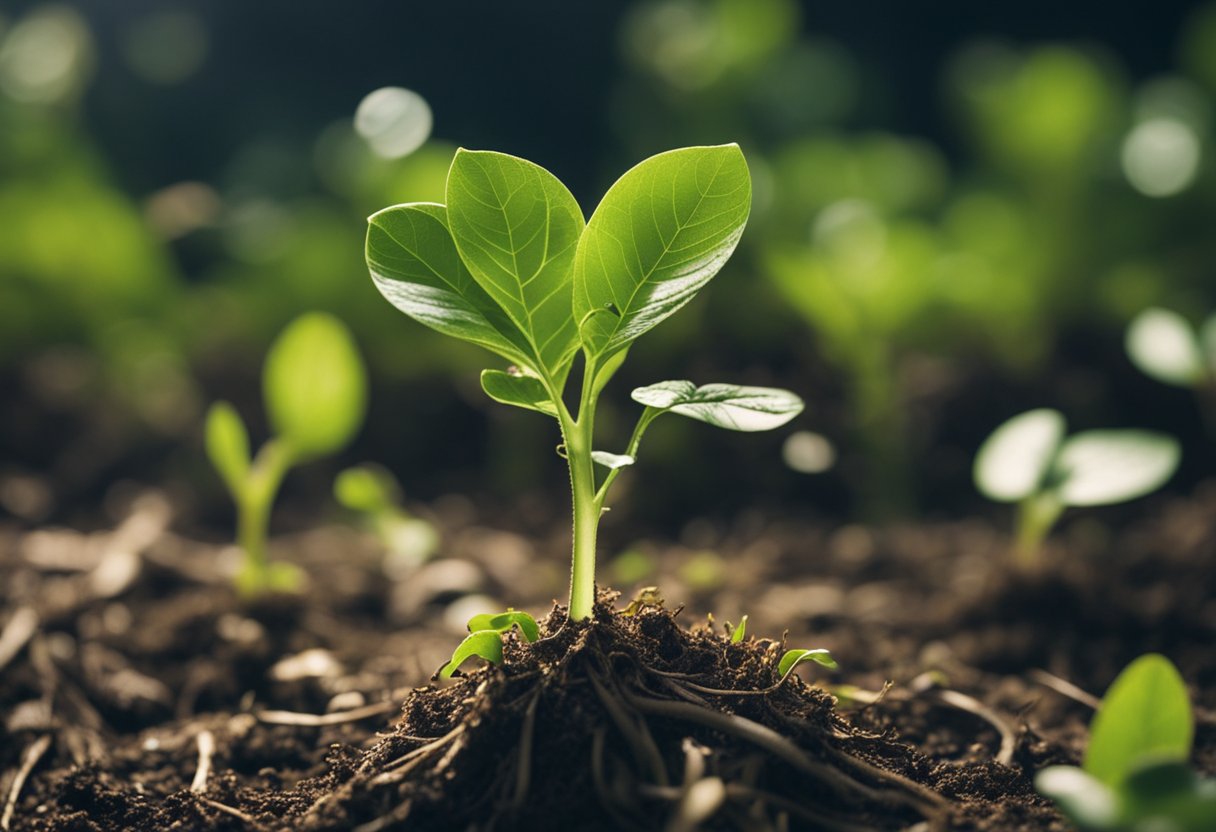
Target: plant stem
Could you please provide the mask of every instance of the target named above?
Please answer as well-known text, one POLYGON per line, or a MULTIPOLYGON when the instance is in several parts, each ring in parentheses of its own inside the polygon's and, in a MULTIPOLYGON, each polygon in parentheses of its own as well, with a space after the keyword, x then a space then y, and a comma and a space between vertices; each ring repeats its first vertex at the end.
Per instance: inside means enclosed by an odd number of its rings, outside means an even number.
POLYGON ((244 554, 241 578, 238 583, 243 590, 251 594, 259 592, 267 585, 269 564, 267 546, 270 512, 284 475, 292 463, 292 457, 286 445, 276 440, 271 440, 264 445, 257 455, 245 488, 237 500, 238 514, 238 543, 244 554))
POLYGON ((1025 571, 1035 571, 1040 567, 1043 541, 1065 508, 1064 504, 1055 493, 1049 491, 1044 493, 1034 494, 1019 503, 1016 540, 1014 548, 1014 557, 1016 566, 1025 571))
POLYGON ((593 447, 595 403, 594 381, 598 363, 588 358, 585 365, 577 419, 573 419, 558 395, 554 397, 565 446, 571 482, 573 522, 571 584, 569 607, 569 619, 576 621, 585 620, 592 615, 595 598, 595 574, 597 534, 601 511, 596 495, 594 464, 591 458, 593 447))

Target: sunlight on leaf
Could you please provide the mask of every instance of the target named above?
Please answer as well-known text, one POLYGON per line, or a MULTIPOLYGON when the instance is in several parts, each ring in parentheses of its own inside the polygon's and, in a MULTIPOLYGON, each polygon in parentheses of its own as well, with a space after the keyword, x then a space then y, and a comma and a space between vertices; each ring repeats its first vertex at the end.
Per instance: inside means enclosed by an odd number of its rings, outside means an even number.
POLYGON ((983 444, 976 457, 974 468, 974 481, 984 495, 994 500, 1010 502, 1026 498, 1041 488, 1065 433, 1065 419, 1057 410, 1037 409, 1015 416, 996 429, 983 444))
POLYGON ((697 387, 690 381, 679 380, 662 382, 634 390, 631 397, 640 404, 705 422, 718 427, 747 432, 770 430, 784 425, 800 413, 804 407, 802 400, 790 391, 773 388, 753 387, 725 384, 710 384, 697 387))
POLYGON ((464 661, 473 656, 478 656, 493 664, 501 664, 503 660, 503 651, 500 633, 495 630, 485 630, 472 633, 463 640, 454 652, 450 661, 442 667, 438 674, 440 678, 450 679, 464 661))
POLYGON ((1073 506, 1091 506, 1121 502, 1152 492, 1170 479, 1179 464, 1181 452, 1178 442, 1171 437, 1156 432, 1133 430, 1094 430, 1079 433, 1067 439, 1060 450, 1054 467, 1058 470, 1059 494, 1064 503, 1073 506))
POLYGON ((1164 383, 1181 386, 1190 386, 1202 380, 1204 373, 1204 358, 1196 333, 1187 320, 1177 313, 1161 308, 1150 308, 1140 313, 1132 322, 1127 330, 1126 347, 1129 356, 1139 369, 1151 377, 1164 383))
POLYGON ((792 649, 785 652, 778 663, 778 675, 783 678, 793 671, 797 666, 807 661, 811 661, 831 669, 838 669, 837 663, 826 649, 820 648, 816 649, 792 649))
POLYGON ((556 417, 557 410, 543 383, 534 376, 487 369, 482 372, 480 379, 483 391, 491 398, 500 403, 533 410, 556 417))

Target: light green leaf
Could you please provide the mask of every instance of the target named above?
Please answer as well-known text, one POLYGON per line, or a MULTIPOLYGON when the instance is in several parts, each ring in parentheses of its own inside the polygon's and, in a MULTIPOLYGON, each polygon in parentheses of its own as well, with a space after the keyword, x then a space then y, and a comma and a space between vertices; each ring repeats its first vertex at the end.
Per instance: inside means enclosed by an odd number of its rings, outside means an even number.
POLYGON ((1052 409, 1036 409, 1011 418, 995 430, 982 445, 975 459, 973 474, 977 488, 990 499, 1007 502, 1019 501, 1035 493, 1043 487, 1048 472, 1065 434, 1065 421, 1063 415, 1052 409))
POLYGON ((443 206, 429 203, 413 203, 387 208, 370 216, 366 247, 367 262, 374 283, 383 296, 398 309, 419 322, 444 334, 477 344, 515 363, 530 366, 536 363, 527 339, 507 315, 475 281, 460 257, 448 227, 447 209, 443 206))
POLYGON ((350 333, 340 321, 326 313, 307 313, 293 321, 271 347, 263 370, 263 391, 269 419, 275 431, 297 456, 310 457, 337 451, 351 440, 362 424, 366 408, 366 371, 350 333))
POLYGON ((1115 829, 1119 822, 1120 814, 1117 795, 1099 780, 1091 776, 1081 769, 1073 766, 1051 766, 1040 771, 1035 778, 1035 786, 1040 793, 1056 802, 1064 813, 1080 827, 1087 830, 1100 830, 1115 829))
POLYGON ((543 383, 536 376, 488 369, 481 372, 481 384, 484 392, 491 398, 498 402, 523 408, 530 409, 556 417, 557 409, 543 383))
POLYGON ((744 614, 739 623, 734 629, 730 639, 731 643, 740 643, 745 636, 748 619, 748 615, 744 614))
POLYGON ((248 434, 245 425, 231 404, 217 401, 210 409, 207 415, 205 431, 205 445, 208 456, 233 495, 241 494, 249 475, 251 463, 248 434))
POLYGON ((1152 492, 1169 480, 1177 468, 1181 453, 1179 445, 1172 437, 1157 432, 1134 430, 1095 430, 1082 432, 1069 437, 1061 448, 1053 465, 1052 479, 1057 482, 1060 498, 1065 504, 1073 506, 1091 506, 1121 502, 1152 492))
POLYGON ((572 272, 576 246, 585 225, 581 210, 565 186, 547 170, 522 159, 498 152, 461 150, 454 157, 447 181, 447 205, 450 228, 460 255, 473 277, 515 323, 527 339, 542 368, 557 377, 579 345, 572 310, 572 272))
POLYGON ((1144 373, 1161 382, 1179 386, 1191 386, 1201 381, 1205 374, 1205 361, 1199 340, 1193 327, 1184 317, 1175 312, 1161 308, 1153 307, 1143 311, 1130 323, 1126 336, 1126 349, 1130 358, 1144 373))
POLYGON ((631 394, 633 399, 639 403, 660 410, 674 413, 720 427, 745 432, 770 430, 786 424, 804 409, 803 401, 791 392, 782 389, 721 384, 710 384, 697 387, 689 380, 662 382, 636 389, 631 394))
POLYGON ((634 456, 622 454, 615 454, 603 451, 592 451, 591 456, 593 462, 612 470, 629 466, 635 464, 636 460, 634 456))
POLYGON ((591 355, 610 354, 622 348, 681 308, 721 269, 741 237, 751 206, 751 181, 746 162, 737 144, 684 148, 653 156, 628 171, 611 187, 595 211, 579 241, 574 266, 574 315, 582 342, 591 355))
POLYGON ((440 670, 438 674, 439 678, 450 678, 463 662, 474 655, 478 656, 493 664, 503 664, 503 651, 500 633, 495 630, 482 630, 470 634, 458 645, 451 658, 440 670))
POLYGON ((470 632, 490 630, 500 633, 506 632, 516 625, 527 642, 536 642, 539 638, 539 627, 532 615, 522 611, 509 609, 505 612, 494 614, 483 614, 474 616, 470 618, 467 625, 470 632))
POLYGON ((354 511, 369 513, 382 512, 393 507, 400 498, 399 493, 400 489, 390 473, 378 466, 362 465, 343 470, 335 479, 334 488, 335 497, 340 504, 354 511))
POLYGON ((628 347, 619 351, 603 361, 597 370, 592 387, 592 397, 598 397, 607 384, 623 364, 629 353, 628 347))
POLYGON ((838 665, 826 649, 820 648, 816 649, 792 649, 785 652, 778 663, 778 675, 783 678, 793 671, 800 664, 807 661, 811 661, 831 669, 836 669, 838 665))
POLYGON ((1112 788, 1118 788, 1131 772, 1148 761, 1185 761, 1190 753, 1194 728, 1189 697, 1184 682, 1171 662, 1160 654, 1147 654, 1135 660, 1123 670, 1108 690, 1091 724, 1091 738, 1085 754, 1083 768, 1091 775, 1112 788))

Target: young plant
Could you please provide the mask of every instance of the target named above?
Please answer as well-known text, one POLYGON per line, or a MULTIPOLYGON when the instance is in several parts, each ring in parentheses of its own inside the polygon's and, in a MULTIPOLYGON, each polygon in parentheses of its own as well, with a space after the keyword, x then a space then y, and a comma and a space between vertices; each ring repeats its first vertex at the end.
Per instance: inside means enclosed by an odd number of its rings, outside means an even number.
POLYGON ((558 451, 568 462, 573 502, 573 544, 569 615, 572 620, 588 619, 595 600, 596 534, 611 486, 623 468, 635 463, 644 431, 659 415, 674 413, 729 429, 749 431, 777 428, 802 411, 802 401, 790 391, 671 380, 635 390, 632 398, 644 407, 624 451, 615 454, 596 447, 595 426, 598 399, 636 339, 680 309, 717 273, 737 245, 751 208, 751 181, 742 152, 734 144, 673 150, 645 160, 623 175, 608 191, 588 222, 568 189, 551 172, 523 159, 495 152, 458 150, 449 170, 445 205, 418 203, 393 206, 370 216, 366 256, 374 283, 388 301, 410 317, 445 334, 481 345, 510 363, 509 369, 486 369, 480 378, 484 392, 496 401, 542 413, 555 420, 561 439, 558 451), (576 392, 567 397, 569 377, 580 356, 581 378, 576 392))
POLYGON ((1090 726, 1091 735, 1081 768, 1054 765, 1039 772, 1035 780, 1039 792, 1054 800, 1068 817, 1085 832, 1147 832, 1169 829, 1173 832, 1200 832, 1216 828, 1216 781, 1202 780, 1187 766, 1194 734, 1194 723, 1187 691, 1178 671, 1166 657, 1150 653, 1133 661, 1112 684, 1090 726))
POLYGON ((238 542, 245 558, 235 580, 238 590, 248 598, 272 591, 295 591, 303 579, 299 569, 290 563, 270 563, 267 556, 267 540, 270 511, 283 478, 291 467, 341 450, 362 425, 366 407, 366 375, 362 360, 345 325, 324 313, 307 313, 291 323, 271 346, 263 370, 263 393, 265 408, 274 434, 251 459, 248 431, 232 404, 220 401, 212 406, 206 420, 206 451, 232 496, 237 508, 238 542))
POLYGON ((366 526, 376 535, 387 554, 385 568, 391 577, 404 577, 437 551, 439 543, 438 533, 432 524, 422 519, 411 516, 401 505, 401 488, 390 472, 379 466, 367 464, 342 470, 333 483, 335 499, 343 506, 361 515, 366 526))
POLYGON ((1090 430, 1067 436, 1064 415, 1052 409, 1037 409, 1016 416, 997 428, 981 447, 974 463, 974 480, 981 493, 995 501, 1019 503, 1015 551, 1017 562, 1025 568, 1036 568, 1039 563, 1043 541, 1066 507, 1095 506, 1122 502, 1152 492, 1171 478, 1180 460, 1180 447, 1174 438, 1156 432, 1140 430, 1090 430))
POLYGON ((1200 397, 1211 430, 1216 434, 1216 314, 1210 315, 1198 330, 1180 314, 1163 308, 1153 307, 1142 311, 1129 325, 1126 335, 1126 350, 1133 363, 1145 374, 1163 383, 1192 389, 1200 397))

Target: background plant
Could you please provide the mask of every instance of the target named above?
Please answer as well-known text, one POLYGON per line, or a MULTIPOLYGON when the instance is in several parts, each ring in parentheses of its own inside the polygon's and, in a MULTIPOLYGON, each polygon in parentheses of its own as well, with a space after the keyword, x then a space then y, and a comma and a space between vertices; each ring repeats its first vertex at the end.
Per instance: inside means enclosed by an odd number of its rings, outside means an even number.
POLYGON ((388 470, 376 465, 365 464, 342 470, 334 480, 334 496, 340 504, 360 515, 364 524, 375 534, 386 553, 385 569, 391 577, 403 578, 438 550, 439 534, 433 525, 425 520, 410 515, 402 506, 401 486, 388 470))

